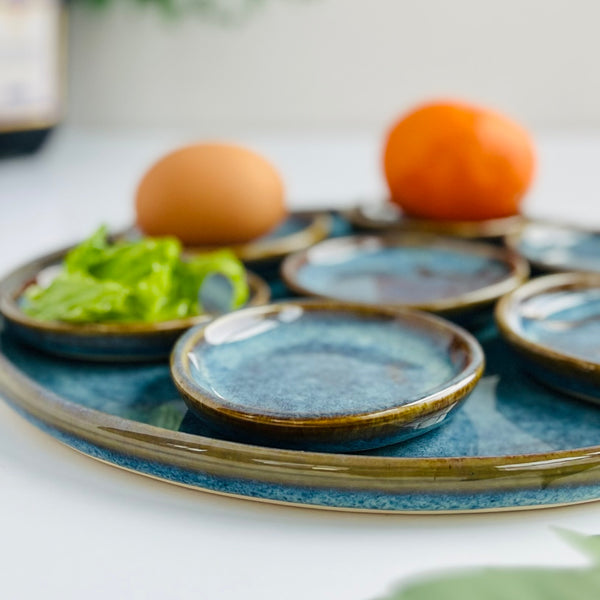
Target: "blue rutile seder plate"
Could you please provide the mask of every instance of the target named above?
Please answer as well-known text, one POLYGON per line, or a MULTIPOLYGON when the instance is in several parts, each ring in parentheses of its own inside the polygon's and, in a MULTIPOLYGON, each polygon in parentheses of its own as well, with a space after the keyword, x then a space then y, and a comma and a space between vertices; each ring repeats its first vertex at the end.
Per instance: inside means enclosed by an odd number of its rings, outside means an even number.
POLYGON ((5 335, 0 338, 0 393, 21 414, 44 431, 77 450, 120 467, 184 486, 250 499, 324 508, 400 512, 442 512, 533 508, 590 501, 600 498, 600 407, 549 390, 521 372, 508 348, 491 326, 478 334, 487 358, 487 373, 449 424, 412 441, 360 454, 336 454, 283 450, 242 444, 215 437, 190 415, 172 383, 167 365, 115 365, 66 361, 22 347, 5 335))

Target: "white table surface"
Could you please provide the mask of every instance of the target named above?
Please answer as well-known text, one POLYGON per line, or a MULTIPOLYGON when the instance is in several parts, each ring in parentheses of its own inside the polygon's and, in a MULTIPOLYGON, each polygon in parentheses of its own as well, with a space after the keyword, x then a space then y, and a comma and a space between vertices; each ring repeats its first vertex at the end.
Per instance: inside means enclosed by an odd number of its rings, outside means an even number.
MULTIPOLYGON (((205 599, 367 600, 379 596, 397 582, 425 572, 460 566, 493 565, 582 565, 586 561, 557 537, 554 527, 570 528, 585 533, 600 533, 600 503, 534 511, 446 516, 367 515, 285 507, 220 497, 171 485, 119 470, 79 454, 40 432, 0 401, 0 597, 13 600, 20 598, 101 599, 112 598, 143 599, 199 598, 205 599)), ((153 159, 189 138, 190 134, 62 130, 37 157, 0 161, 0 205, 2 212, 0 246, 1 273, 36 255, 87 236, 101 221, 118 228, 129 223, 133 215, 132 197, 136 182, 153 159)), ((237 136, 271 158, 283 171, 291 207, 344 207, 360 197, 376 197, 384 190, 378 166, 380 140, 372 134, 237 136)), ((538 178, 525 206, 530 214, 600 227, 600 136, 538 135, 540 158, 538 178)))

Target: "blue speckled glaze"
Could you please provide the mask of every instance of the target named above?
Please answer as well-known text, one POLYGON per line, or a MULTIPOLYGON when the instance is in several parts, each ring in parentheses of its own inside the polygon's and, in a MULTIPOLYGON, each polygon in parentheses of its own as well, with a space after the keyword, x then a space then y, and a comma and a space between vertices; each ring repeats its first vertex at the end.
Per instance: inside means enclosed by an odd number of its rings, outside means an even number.
POLYGON ((296 274, 297 282, 312 293, 348 301, 372 303, 422 304, 459 296, 504 280, 510 274, 510 267, 502 261, 443 246, 420 246, 385 247, 375 244, 348 244, 336 248, 324 246, 316 247, 307 254, 307 262, 301 265, 296 274))
POLYGON ((508 297, 501 308, 500 317, 504 332, 528 362, 531 373, 547 384, 593 401, 600 402, 600 349, 598 342, 600 331, 600 281, 595 274, 570 273, 561 275, 552 275, 537 279, 520 289, 516 297, 508 297))
POLYGON ((259 500, 264 500, 310 507, 393 512, 441 512, 490 511, 509 508, 514 509, 569 504, 594 500, 600 498, 600 485, 590 485, 554 487, 551 481, 542 489, 529 489, 501 490, 493 489, 475 494, 467 494, 445 489, 434 491, 424 489, 405 492, 336 489, 330 486, 319 487, 278 484, 238 477, 216 477, 207 472, 201 472, 175 467, 161 462, 141 459, 103 448, 49 426, 13 405, 25 418, 50 435, 83 453, 123 468, 171 482, 214 492, 259 500))
POLYGON ((600 346, 597 342, 600 338, 600 288, 594 289, 548 291, 529 298, 519 306, 519 311, 512 321, 523 335, 532 341, 577 358, 593 361, 600 363, 600 346))
POLYGON ((576 229, 565 226, 539 223, 532 223, 525 228, 515 243, 516 250, 526 258, 541 268, 545 267, 554 270, 600 272, 600 234, 576 229))
MULTIPOLYGON (((493 327, 479 333, 488 361, 487 374, 462 408, 446 426, 415 440, 362 454, 386 457, 425 459, 429 457, 498 457, 502 456, 576 449, 597 444, 600 427, 600 408, 574 399, 541 386, 522 372, 493 327)), ((287 482, 258 481, 250 477, 224 477, 197 470, 180 468, 158 460, 149 460, 113 451, 50 426, 13 405, 27 418, 43 430, 76 449, 119 466, 167 480, 208 490, 247 497, 316 506, 357 509, 400 511, 443 511, 488 510, 580 502, 600 498, 600 483, 573 484, 569 481, 562 482, 558 471, 541 486, 519 486, 499 490, 496 480, 478 491, 466 492, 449 488, 440 482, 439 487, 413 485, 413 489, 397 492, 383 484, 380 490, 338 488, 330 485, 297 485, 291 480, 287 482)), ((158 426, 167 432, 180 430, 195 435, 214 435, 188 412, 172 386, 167 365, 109 365, 69 362, 30 350, 3 336, 1 343, 2 353, 11 364, 38 383, 78 406, 94 408, 108 414, 158 426)))
POLYGON ((296 214, 292 213, 278 226, 273 230, 259 239, 259 241, 274 240, 278 240, 300 232, 306 229, 312 223, 312 217, 309 215, 296 214))
POLYGON ((244 412, 286 418, 318 418, 374 412, 407 404, 441 389, 460 373, 465 363, 465 355, 460 355, 453 361, 447 351, 453 337, 450 332, 442 333, 426 327, 390 318, 357 315, 346 312, 304 312, 295 306, 277 315, 256 316, 252 319, 240 314, 209 326, 202 341, 193 347, 188 355, 191 375, 195 384, 221 406, 244 412))
MULTIPOLYGON (((486 354, 487 366, 485 375, 453 419, 444 427, 421 438, 370 452, 382 456, 434 457, 439 456, 487 456, 534 453, 590 446, 599 443, 600 408, 548 389, 525 375, 518 367, 518 361, 491 327, 478 335, 486 354)), ((184 416, 188 421, 187 430, 191 429, 187 409, 172 383, 168 366, 164 364, 117 365, 68 361, 37 352, 2 336, 0 349, 10 362, 39 384, 73 403, 124 418, 177 430, 184 416), (168 423, 163 425, 159 408, 164 408, 168 423)), ((197 428, 194 432, 200 435, 207 431, 202 423, 193 421, 197 428)))
MULTIPOLYGON (((538 383, 518 367, 514 356, 498 336, 494 327, 490 326, 477 334, 486 355, 487 364, 486 373, 475 389, 450 421, 443 426, 420 437, 396 445, 368 451, 362 454, 417 458, 465 456, 504 456, 556 451, 595 445, 599 442, 600 408, 551 390, 538 383)), ((198 434, 213 433, 206 424, 189 412, 182 423, 182 430, 198 434)))
MULTIPOLYGON (((274 300, 284 299, 290 296, 290 292, 285 285, 279 276, 279 272, 281 259, 270 261, 260 261, 250 262, 252 270, 267 281, 271 290, 271 298, 274 300)), ((329 234, 329 238, 343 237, 351 234, 353 231, 348 221, 343 218, 339 215, 333 213, 329 215, 331 222, 331 228, 329 234)), ((292 214, 280 227, 270 235, 275 236, 280 235, 282 230, 288 229, 289 233, 297 232, 302 228, 300 224, 308 217, 302 215, 292 214), (289 231, 289 228, 294 231, 289 231)))
POLYGON ((147 361, 165 359, 184 329, 174 330, 157 331, 152 335, 137 334, 108 336, 91 332, 86 335, 80 335, 76 333, 48 331, 42 328, 31 327, 15 322, 7 322, 6 327, 15 335, 32 346, 54 354, 90 360, 147 361))

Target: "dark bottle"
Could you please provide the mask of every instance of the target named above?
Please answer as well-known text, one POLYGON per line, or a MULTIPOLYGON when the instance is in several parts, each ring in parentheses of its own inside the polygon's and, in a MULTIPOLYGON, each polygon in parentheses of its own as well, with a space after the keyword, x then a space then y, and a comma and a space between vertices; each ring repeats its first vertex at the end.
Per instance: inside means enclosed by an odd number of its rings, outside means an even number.
POLYGON ((0 157, 31 153, 39 149, 61 119, 64 100, 66 23, 64 5, 60 0, 0 0, 0 157))

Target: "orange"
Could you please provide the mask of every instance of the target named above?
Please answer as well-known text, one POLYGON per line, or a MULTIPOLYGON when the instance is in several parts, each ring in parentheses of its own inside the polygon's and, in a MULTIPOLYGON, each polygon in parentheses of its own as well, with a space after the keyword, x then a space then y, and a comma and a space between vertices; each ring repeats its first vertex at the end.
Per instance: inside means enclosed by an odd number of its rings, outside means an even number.
POLYGON ((440 102, 423 105, 402 118, 393 125, 385 142, 384 169, 392 200, 410 217, 441 220, 467 220, 472 221, 510 216, 518 213, 523 198, 532 181, 535 167, 535 151, 533 142, 527 131, 506 116, 485 108, 457 102, 440 102))

